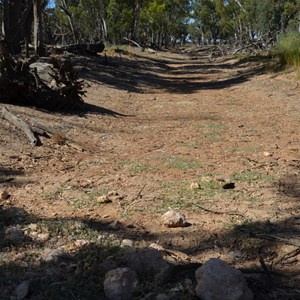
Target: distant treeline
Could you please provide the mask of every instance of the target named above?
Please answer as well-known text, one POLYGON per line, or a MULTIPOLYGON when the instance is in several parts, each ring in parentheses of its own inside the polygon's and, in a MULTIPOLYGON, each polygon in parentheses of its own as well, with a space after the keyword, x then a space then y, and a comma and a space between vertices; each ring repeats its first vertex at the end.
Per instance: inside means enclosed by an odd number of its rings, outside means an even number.
POLYGON ((20 42, 34 43, 36 49, 45 43, 57 44, 94 43, 100 41, 117 44, 124 42, 123 38, 125 37, 135 41, 142 45, 148 45, 154 47, 168 47, 180 45, 187 43, 206 44, 233 44, 241 46, 247 43, 260 41, 264 43, 272 44, 277 40, 281 33, 300 30, 300 0, 291 0, 287 1, 277 0, 142 0, 53 0, 49 1, 43 0, 1 0, 1 6, 2 30, 11 50, 18 53, 20 42))

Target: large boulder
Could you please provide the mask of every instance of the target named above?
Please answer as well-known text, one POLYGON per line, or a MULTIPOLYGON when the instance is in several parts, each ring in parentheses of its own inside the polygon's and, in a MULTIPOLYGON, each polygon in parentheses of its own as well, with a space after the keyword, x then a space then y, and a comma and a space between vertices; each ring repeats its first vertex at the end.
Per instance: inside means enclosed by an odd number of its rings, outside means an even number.
POLYGON ((55 74, 54 67, 54 65, 49 63, 43 62, 35 62, 31 64, 30 65, 29 67, 31 70, 35 69, 39 77, 46 85, 50 85, 50 84, 52 81, 55 74))
POLYGON ((196 293, 199 298, 203 300, 253 300, 253 295, 252 291, 248 288, 247 283, 243 276, 241 272, 224 263, 221 259, 210 259, 199 268, 195 272, 197 282, 196 293))
POLYGON ((118 268, 110 271, 106 273, 104 283, 104 289, 105 295, 108 300, 132 300, 132 295, 134 291, 138 284, 138 280, 136 272, 128 268, 118 268))
POLYGON ((158 250, 154 249, 146 248, 140 249, 130 249, 123 255, 122 261, 127 267, 131 268, 137 272, 141 276, 145 276, 145 277, 153 279, 158 282, 162 282, 166 280, 170 274, 171 268, 169 264, 165 261, 158 250))

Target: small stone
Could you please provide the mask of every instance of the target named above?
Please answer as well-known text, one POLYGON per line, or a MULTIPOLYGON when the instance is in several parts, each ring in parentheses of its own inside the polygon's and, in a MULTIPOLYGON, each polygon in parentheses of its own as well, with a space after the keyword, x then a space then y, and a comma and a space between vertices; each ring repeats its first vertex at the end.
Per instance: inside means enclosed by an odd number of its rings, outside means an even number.
POLYGON ((226 264, 220 259, 210 259, 199 268, 195 272, 197 282, 196 291, 197 296, 201 299, 206 300, 253 300, 253 295, 252 291, 248 288, 247 283, 243 275, 240 271, 233 268, 226 264))
POLYGON ((28 225, 28 229, 30 229, 32 231, 36 231, 38 226, 37 225, 37 224, 32 223, 28 225))
POLYGON ((192 182, 189 187, 190 190, 195 190, 200 188, 200 185, 196 182, 192 182))
POLYGON ((265 151, 264 150, 263 155, 266 157, 271 157, 272 155, 272 153, 265 151))
POLYGON ((44 261, 48 262, 52 261, 57 262, 66 255, 66 254, 63 249, 57 248, 59 249, 45 249, 45 250, 42 256, 44 260, 44 261))
POLYGON ((132 300, 132 295, 138 284, 138 278, 136 272, 128 268, 117 268, 106 273, 104 283, 104 290, 106 298, 110 300, 132 300))
POLYGON ((187 225, 186 219, 184 214, 177 212, 171 209, 162 216, 162 220, 164 225, 171 228, 180 227, 186 227, 187 225))
POLYGON ((233 182, 227 182, 229 183, 225 183, 222 188, 225 189, 234 189, 235 187, 235 183, 233 182))
POLYGON ((125 253, 121 260, 124 265, 131 268, 139 274, 139 275, 148 277, 153 279, 158 282, 162 282, 168 278, 170 274, 171 269, 169 264, 165 261, 159 251, 154 249, 148 248, 129 248, 125 253))
POLYGON ((45 242, 49 240, 49 233, 40 233, 39 235, 38 233, 36 240, 39 242, 45 242))
POLYGON ((1 194, 1 198, 2 200, 6 200, 10 198, 11 195, 6 191, 3 191, 1 194))
POLYGON ((121 226, 119 222, 118 221, 114 221, 112 222, 108 225, 109 230, 110 229, 115 230, 119 230, 121 226))
POLYGON ((21 300, 25 298, 27 296, 29 289, 30 282, 28 281, 24 281, 18 285, 15 290, 15 292, 17 300, 21 300))
POLYGON ((36 240, 38 236, 38 232, 34 231, 32 232, 30 232, 30 237, 35 240, 36 240))
POLYGON ((123 241, 122 239, 121 246, 122 247, 132 247, 133 245, 133 241, 129 239, 124 239, 123 241))
POLYGON ((112 201, 107 195, 103 195, 99 197, 98 196, 97 201, 100 203, 111 203, 112 201))
POLYGON ((156 243, 153 243, 149 245, 149 248, 151 248, 155 249, 159 251, 164 251, 165 249, 160 245, 156 243))
POLYGON ((90 242, 89 240, 77 240, 74 242, 77 247, 82 247, 91 243, 90 242))
POLYGON ((5 230, 4 239, 5 240, 9 241, 16 244, 21 243, 23 239, 23 232, 16 227, 10 227, 5 230))

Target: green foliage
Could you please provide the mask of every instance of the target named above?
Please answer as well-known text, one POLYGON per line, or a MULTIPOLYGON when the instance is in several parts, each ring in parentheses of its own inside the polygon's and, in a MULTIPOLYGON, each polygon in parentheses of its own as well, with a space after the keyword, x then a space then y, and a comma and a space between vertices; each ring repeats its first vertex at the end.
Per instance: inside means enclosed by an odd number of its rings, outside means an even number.
POLYGON ((284 65, 295 66, 299 66, 300 64, 300 33, 298 32, 291 32, 281 36, 280 38, 277 46, 278 56, 280 58, 280 62, 284 65))
MULTIPOLYGON (((268 44, 272 41, 276 41, 280 34, 289 30, 299 30, 300 0, 289 0, 285 1, 267 0, 230 0, 226 1, 220 0, 55 0, 57 6, 48 14, 47 21, 53 29, 53 34, 61 43, 80 42, 92 42, 100 40, 119 44, 123 42, 123 37, 133 39, 143 45, 174 46, 190 41, 201 43, 233 43, 241 45, 248 42, 258 40, 268 44)), ((51 36, 49 31, 47 27, 47 35, 51 36)))

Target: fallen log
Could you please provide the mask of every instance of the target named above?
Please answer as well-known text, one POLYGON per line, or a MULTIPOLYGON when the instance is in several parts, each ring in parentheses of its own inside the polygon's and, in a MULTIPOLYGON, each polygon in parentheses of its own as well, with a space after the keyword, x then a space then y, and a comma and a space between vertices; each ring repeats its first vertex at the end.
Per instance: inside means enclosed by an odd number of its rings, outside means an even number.
POLYGON ((25 133, 29 140, 31 144, 35 146, 38 144, 38 140, 35 135, 30 126, 22 120, 13 114, 5 107, 3 107, 2 112, 2 114, 3 118, 10 122, 25 133))
POLYGON ((64 46, 58 48, 54 48, 52 51, 58 53, 56 52, 62 53, 66 51, 67 52, 75 54, 83 54, 81 55, 88 54, 92 54, 96 55, 97 53, 101 53, 104 51, 105 47, 106 46, 102 43, 92 43, 90 44, 72 44, 64 46))

